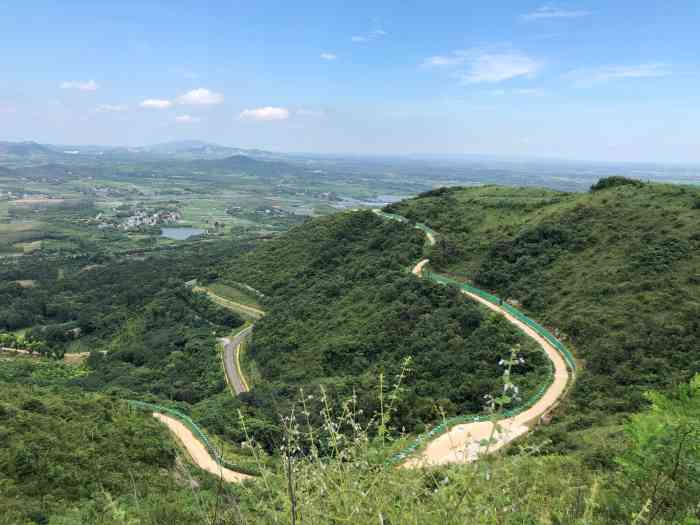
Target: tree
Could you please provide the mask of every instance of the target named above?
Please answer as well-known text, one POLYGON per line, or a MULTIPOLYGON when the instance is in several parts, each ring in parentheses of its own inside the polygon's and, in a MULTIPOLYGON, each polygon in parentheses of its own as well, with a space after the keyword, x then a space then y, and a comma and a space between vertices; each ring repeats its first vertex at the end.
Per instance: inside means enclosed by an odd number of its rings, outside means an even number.
POLYGON ((643 186, 645 184, 642 181, 635 179, 628 178, 623 176, 611 176, 609 177, 601 178, 594 184, 590 188, 592 192, 614 187, 628 185, 639 187, 643 186))
POLYGON ((673 397, 651 392, 646 396, 652 404, 650 409, 633 417, 626 428, 630 443, 628 448, 616 461, 622 467, 624 497, 620 499, 633 507, 626 510, 638 513, 637 521, 643 523, 653 523, 659 520, 676 523, 683 518, 697 516, 700 511, 700 432, 700 373, 689 384, 680 386, 673 397))

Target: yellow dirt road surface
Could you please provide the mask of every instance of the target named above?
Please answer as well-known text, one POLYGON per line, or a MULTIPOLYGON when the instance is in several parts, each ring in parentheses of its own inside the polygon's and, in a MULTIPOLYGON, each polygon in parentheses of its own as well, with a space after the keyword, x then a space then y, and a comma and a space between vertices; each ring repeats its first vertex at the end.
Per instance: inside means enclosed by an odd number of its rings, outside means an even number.
POLYGON ((196 465, 203 469, 228 482, 241 482, 251 478, 251 476, 228 469, 217 464, 204 446, 192 433, 185 425, 176 419, 161 413, 154 412, 153 416, 165 424, 184 446, 190 456, 196 465))
MULTIPOLYGON (((542 397, 529 409, 511 418, 500 420, 492 443, 487 448, 486 443, 493 434, 493 422, 476 422, 457 425, 446 433, 432 440, 420 454, 407 460, 402 466, 408 468, 470 462, 487 452, 494 452, 528 431, 540 418, 554 407, 565 392, 570 376, 564 359, 554 346, 527 325, 511 315, 498 305, 492 303, 475 294, 462 291, 468 297, 482 304, 491 310, 504 316, 511 324, 530 337, 544 350, 554 367, 554 380, 542 397)), ((429 260, 423 259, 414 266, 412 273, 419 277, 429 260)))

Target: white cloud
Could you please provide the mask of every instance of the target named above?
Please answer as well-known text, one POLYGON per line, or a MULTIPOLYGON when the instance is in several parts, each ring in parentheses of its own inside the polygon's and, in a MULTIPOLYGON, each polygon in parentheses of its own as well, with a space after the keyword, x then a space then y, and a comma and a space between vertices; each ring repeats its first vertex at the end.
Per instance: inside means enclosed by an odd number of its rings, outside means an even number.
POLYGON ((545 19, 560 19, 584 17, 590 15, 590 11, 578 9, 568 9, 552 4, 546 4, 529 13, 522 15, 521 18, 526 21, 533 21, 545 19))
POLYGON ((146 99, 140 103, 140 106, 144 108, 157 109, 165 109, 173 107, 173 102, 169 100, 159 99, 146 99))
POLYGON ((333 53, 325 52, 324 52, 320 54, 320 58, 324 60, 331 61, 335 60, 337 59, 337 55, 333 53))
POLYGON ((321 109, 305 108, 300 108, 295 111, 295 114, 301 117, 321 117, 325 116, 325 111, 321 109))
POLYGON ((123 112, 128 110, 128 106, 123 105, 100 104, 95 111, 100 112, 123 112))
POLYGON ((519 89, 506 90, 502 89, 492 90, 488 93, 494 96, 514 95, 523 96, 545 96, 546 92, 542 89, 538 88, 523 88, 519 89))
POLYGON ((512 92, 517 95, 530 96, 545 96, 546 92, 542 89, 538 88, 528 88, 524 89, 516 89, 512 92))
POLYGON ((628 79, 651 78, 662 77, 671 75, 671 71, 668 65, 661 63, 645 63, 647 64, 616 66, 605 66, 594 68, 584 68, 573 70, 566 74, 565 77, 580 86, 588 86, 613 80, 628 79))
POLYGON ((276 121, 287 120, 291 114, 287 108, 266 106, 268 107, 264 107, 253 109, 246 109, 240 113, 240 118, 244 120, 263 121, 276 121))
POLYGON ((189 115, 180 115, 175 117, 175 121, 178 123, 188 124, 191 123, 196 123, 200 121, 200 119, 196 117, 193 117, 189 115))
POLYGON ((517 51, 492 52, 488 51, 476 51, 465 53, 468 72, 460 76, 465 83, 495 83, 519 77, 534 77, 542 66, 541 62, 517 51))
POLYGON ((518 77, 534 77, 542 66, 541 62, 518 51, 505 48, 505 50, 497 49, 479 49, 457 50, 448 55, 438 55, 430 57, 423 62, 423 67, 428 67, 458 70, 456 76, 466 83, 495 83, 518 77))
POLYGON ((89 80, 87 81, 65 81, 60 84, 60 89, 75 89, 86 92, 92 91, 96 91, 100 86, 93 80, 89 80))
POLYGON ((455 54, 451 56, 441 56, 439 55, 430 57, 424 61, 423 65, 429 67, 451 67, 460 65, 464 64, 466 58, 455 54))
POLYGON ((381 29, 376 29, 368 33, 361 35, 355 35, 351 37, 351 41, 357 43, 369 42, 383 37, 387 35, 387 32, 381 29))
POLYGON ((197 88, 186 93, 180 96, 177 100, 180 104, 187 105, 214 105, 222 103, 224 99, 223 95, 218 93, 213 92, 205 88, 197 88))

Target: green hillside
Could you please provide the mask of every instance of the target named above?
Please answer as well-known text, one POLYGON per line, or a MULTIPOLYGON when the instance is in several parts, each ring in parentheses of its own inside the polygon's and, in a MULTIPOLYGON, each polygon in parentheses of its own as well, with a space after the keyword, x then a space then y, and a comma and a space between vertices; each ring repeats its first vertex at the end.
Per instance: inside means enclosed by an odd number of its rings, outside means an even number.
POLYGON ((697 524, 700 519, 699 421, 700 377, 689 383, 700 361, 700 193, 697 189, 610 180, 586 195, 496 187, 440 189, 391 206, 388 210, 427 224, 440 234, 432 249, 413 225, 384 220, 369 212, 349 212, 309 221, 279 237, 249 246, 230 244, 138 260, 29 259, 0 266, 1 327, 43 344, 56 357, 73 350, 94 351, 82 365, 25 357, 0 357, 0 507, 0 524, 243 523, 289 523, 294 507, 300 523, 543 523, 554 524, 671 523, 697 524), (559 406, 552 421, 502 453, 469 465, 407 470, 386 462, 405 433, 412 434, 448 415, 483 411, 484 395, 500 391, 503 379, 498 361, 519 343, 526 363, 516 366, 512 375, 524 399, 546 382, 547 361, 537 348, 501 318, 468 301, 456 291, 410 275, 409 268, 426 255, 433 268, 504 296, 557 333, 581 360, 573 390, 559 406), (233 398, 226 388, 214 338, 240 326, 241 320, 182 285, 195 277, 203 284, 246 283, 265 294, 257 299, 267 315, 257 323, 247 357, 253 359, 261 377, 252 391, 233 398), (252 484, 220 486, 181 456, 171 435, 146 414, 129 410, 124 398, 148 399, 179 407, 201 425, 231 460, 262 473, 252 484), (267 451, 257 462, 251 440, 267 451))
POLYGON ((229 263, 228 279, 248 283, 266 294, 263 306, 268 314, 256 324, 250 356, 255 362, 264 380, 241 399, 268 412, 270 419, 298 395, 300 388, 316 395, 321 384, 338 400, 356 394, 360 406, 370 414, 377 407, 380 376, 384 377, 385 389, 388 393, 409 357, 411 368, 401 384, 403 391, 394 424, 407 431, 422 430, 424 425, 451 415, 482 412, 484 405, 483 395, 500 390, 502 369, 498 363, 515 343, 521 343, 526 364, 516 367, 523 398, 527 398, 544 383, 548 363, 539 349, 502 319, 465 300, 457 291, 418 279, 407 271, 424 253, 424 237, 408 226, 380 219, 370 212, 353 212, 311 221, 229 263))
POLYGON ((202 523, 216 498, 216 483, 177 458, 178 451, 168 431, 147 414, 129 409, 126 404, 96 395, 87 395, 67 390, 5 384, 0 383, 0 524, 41 524, 202 523), (192 482, 201 488, 196 495, 192 493, 192 482))
POLYGON ((533 317, 556 329, 571 345, 583 365, 572 396, 562 405, 560 423, 548 431, 559 449, 581 447, 581 438, 575 431, 602 424, 608 416, 638 410, 644 405, 643 392, 651 387, 665 389, 688 380, 700 367, 700 188, 637 183, 615 180, 585 194, 569 194, 537 189, 493 187, 440 189, 392 206, 388 210, 427 224, 443 235, 430 254, 432 266, 518 302, 533 317))

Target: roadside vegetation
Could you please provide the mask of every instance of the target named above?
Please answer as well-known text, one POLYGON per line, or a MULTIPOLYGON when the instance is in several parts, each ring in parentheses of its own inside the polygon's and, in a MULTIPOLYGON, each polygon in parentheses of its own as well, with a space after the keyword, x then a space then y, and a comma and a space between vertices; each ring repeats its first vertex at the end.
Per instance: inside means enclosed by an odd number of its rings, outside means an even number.
POLYGON ((521 305, 534 318, 557 329, 584 363, 571 396, 563 403, 552 425, 541 433, 551 439, 548 452, 580 452, 593 464, 610 464, 609 449, 626 415, 647 406, 643 393, 649 389, 670 389, 689 380, 700 368, 700 214, 693 204, 700 196, 699 188, 652 184, 618 178, 598 182, 589 194, 570 194, 534 189, 492 187, 439 189, 393 206, 389 209, 434 227, 442 236, 430 254, 431 264, 442 272, 451 273, 521 305))
MULTIPOLYGON (((525 364, 521 366, 523 399, 528 397, 546 381, 547 360, 538 347, 514 330, 508 322, 464 300, 457 291, 416 279, 407 269, 423 254, 424 238, 408 226, 379 219, 370 212, 353 212, 315 220, 232 261, 229 278, 249 283, 264 293, 265 317, 256 322, 254 336, 247 352, 263 379, 240 399, 272 424, 280 413, 286 413, 301 389, 309 393, 322 385, 333 399, 342 399, 356 392, 358 405, 369 415, 377 409, 376 377, 396 377, 410 359, 402 389, 402 402, 394 415, 402 432, 420 432, 443 417, 483 411, 483 394, 494 390, 501 380, 497 357, 508 356, 508 348, 515 343, 523 343, 525 364)), ((271 450, 277 443, 269 442, 271 450)))
POLYGON ((621 523, 700 524, 700 490, 698 465, 700 461, 700 376, 666 394, 648 393, 649 408, 631 418, 622 428, 623 449, 612 457, 612 468, 594 469, 576 455, 540 454, 541 443, 518 448, 514 454, 485 457, 477 463, 420 470, 402 469, 386 462, 384 452, 391 441, 394 402, 389 402, 365 424, 358 419, 355 399, 332 401, 322 393, 295 406, 302 417, 319 410, 323 416, 317 426, 305 418, 285 417, 279 465, 258 464, 261 474, 257 480, 240 485, 219 484, 210 476, 189 466, 164 429, 145 413, 130 410, 125 404, 100 396, 49 388, 0 384, 0 441, 0 500, 4 509, 0 524, 87 524, 160 523, 233 525, 280 523, 382 523, 511 524, 534 523, 591 525, 621 523))

